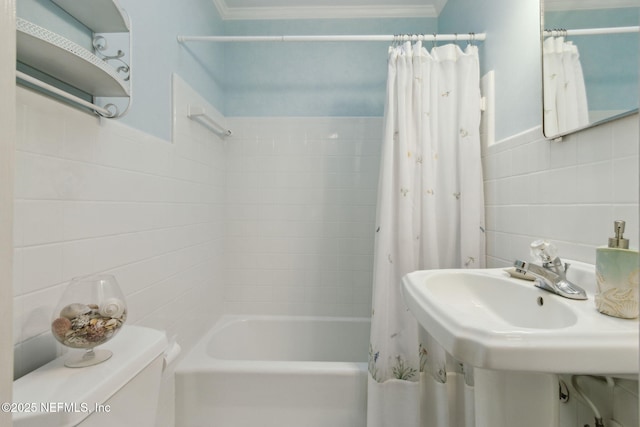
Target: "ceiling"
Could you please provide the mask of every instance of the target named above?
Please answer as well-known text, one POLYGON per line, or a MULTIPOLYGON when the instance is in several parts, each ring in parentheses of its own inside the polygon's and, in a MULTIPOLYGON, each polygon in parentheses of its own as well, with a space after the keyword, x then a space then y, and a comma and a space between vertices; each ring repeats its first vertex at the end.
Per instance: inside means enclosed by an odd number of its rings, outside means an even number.
POLYGON ((243 19, 300 19, 313 18, 317 19, 328 18, 372 18, 387 17, 391 18, 414 17, 437 17, 448 0, 213 0, 222 18, 226 20, 243 19))
MULTIPOLYGON (((213 0, 220 15, 224 20, 284 19, 361 18, 378 18, 383 17, 392 18, 415 17, 438 17, 448 0, 213 0)), ((563 10, 596 9, 618 7, 637 7, 639 0, 544 0, 546 10, 563 10)))

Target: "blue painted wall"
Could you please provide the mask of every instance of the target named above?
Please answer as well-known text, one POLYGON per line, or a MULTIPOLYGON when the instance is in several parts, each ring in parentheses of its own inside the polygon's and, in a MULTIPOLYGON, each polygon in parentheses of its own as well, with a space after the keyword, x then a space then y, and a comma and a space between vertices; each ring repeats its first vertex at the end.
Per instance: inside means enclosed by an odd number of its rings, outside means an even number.
POLYGON ((540 125, 542 120, 541 85, 539 0, 491 0, 490 2, 474 0, 449 0, 440 15, 438 23, 440 31, 444 33, 473 31, 487 33, 487 39, 480 47, 481 76, 490 70, 495 70, 496 140, 500 140, 540 125))
MULTIPOLYGON (((133 101, 129 112, 120 120, 129 125, 165 139, 171 139, 171 73, 177 73, 227 116, 383 116, 386 86, 388 42, 324 43, 194 43, 178 44, 176 35, 264 35, 437 33, 436 18, 377 19, 222 21, 211 0, 192 0, 180 2, 169 0, 155 0, 152 8, 147 0, 119 0, 131 18, 133 43, 132 62, 133 101)), ((48 27, 89 48, 91 35, 80 25, 59 13, 49 0, 21 0, 28 19, 37 16, 48 27)))
MULTIPOLYGON (((211 0, 191 0, 185 1, 159 0, 152 2, 137 0, 119 0, 131 17, 133 30, 133 104, 129 114, 120 120, 132 126, 166 139, 171 139, 171 73, 177 73, 227 116, 383 116, 387 69, 387 42, 325 43, 177 43, 176 35, 390 34, 399 33, 444 33, 487 32, 487 41, 479 43, 482 73, 495 69, 496 83, 496 138, 499 140, 541 125, 541 76, 539 34, 539 0, 490 0, 489 4, 475 0, 449 0, 439 18, 377 19, 222 21, 211 0)), ((51 4, 44 0, 20 0, 25 4, 51 4)))
POLYGON ((164 0, 145 1, 139 0, 120 0, 121 7, 129 13, 132 23, 133 45, 133 103, 130 112, 120 120, 132 126, 166 139, 171 139, 171 76, 173 72, 179 75, 214 105, 223 105, 224 95, 222 80, 224 72, 224 56, 223 47, 209 44, 184 46, 177 42, 177 35, 201 34, 217 35, 223 32, 222 22, 211 0, 190 0, 186 1, 164 0))
MULTIPOLYGON (((222 110, 226 116, 383 116, 386 87, 388 42, 318 42, 294 43, 271 42, 267 43, 225 43, 225 79, 226 97, 222 110)), ((438 31, 435 17, 416 19, 374 19, 231 21, 225 22, 225 35, 314 35, 425 33, 430 34, 438 31)))

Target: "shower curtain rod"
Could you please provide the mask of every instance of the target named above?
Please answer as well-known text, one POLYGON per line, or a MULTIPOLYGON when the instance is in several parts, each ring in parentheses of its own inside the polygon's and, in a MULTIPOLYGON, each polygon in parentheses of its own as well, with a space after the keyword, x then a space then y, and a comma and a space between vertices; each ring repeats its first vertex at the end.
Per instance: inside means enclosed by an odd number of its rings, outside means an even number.
POLYGON ((349 42, 371 41, 386 42, 409 41, 432 41, 436 42, 445 41, 483 41, 487 38, 485 33, 470 33, 466 34, 408 34, 386 35, 292 35, 268 36, 177 36, 178 42, 182 43, 195 41, 196 42, 342 42, 340 41, 349 42))
POLYGON ((544 31, 546 35, 553 36, 572 36, 591 35, 612 34, 635 33, 640 32, 640 26, 630 26, 626 27, 617 27, 601 28, 579 29, 545 29, 544 31))

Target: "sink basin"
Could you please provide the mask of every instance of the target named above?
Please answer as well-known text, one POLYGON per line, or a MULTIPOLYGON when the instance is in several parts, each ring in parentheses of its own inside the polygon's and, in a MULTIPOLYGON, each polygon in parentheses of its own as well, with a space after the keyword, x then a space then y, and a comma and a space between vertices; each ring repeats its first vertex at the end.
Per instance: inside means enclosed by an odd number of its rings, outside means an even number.
POLYGON ((428 292, 441 304, 450 308, 445 311, 453 318, 461 315, 460 324, 468 322, 467 328, 476 328, 480 326, 497 332, 506 326, 510 329, 559 329, 575 325, 578 319, 576 312, 569 306, 546 294, 541 294, 530 286, 516 286, 509 280, 505 280, 499 276, 463 271, 447 271, 428 275, 428 281, 424 282, 428 292))
POLYGON ((575 374, 638 375, 639 321, 610 317, 599 313, 594 307, 593 292, 586 286, 589 299, 584 301, 567 299, 535 287, 532 282, 513 278, 501 269, 472 270, 434 270, 413 272, 403 277, 403 296, 408 307, 421 325, 456 359, 479 368, 530 372, 575 374))

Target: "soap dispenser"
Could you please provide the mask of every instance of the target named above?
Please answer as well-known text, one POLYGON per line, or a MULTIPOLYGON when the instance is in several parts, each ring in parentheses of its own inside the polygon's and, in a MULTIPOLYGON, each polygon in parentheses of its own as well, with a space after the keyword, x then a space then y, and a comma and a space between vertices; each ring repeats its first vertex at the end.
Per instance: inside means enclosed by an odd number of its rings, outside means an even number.
POLYGON ((608 247, 596 248, 596 269, 597 291, 595 297, 595 304, 598 311, 611 316, 630 319, 637 318, 639 314, 640 259, 638 251, 629 250, 629 240, 623 237, 626 222, 619 220, 614 222, 615 237, 609 238, 608 247))

